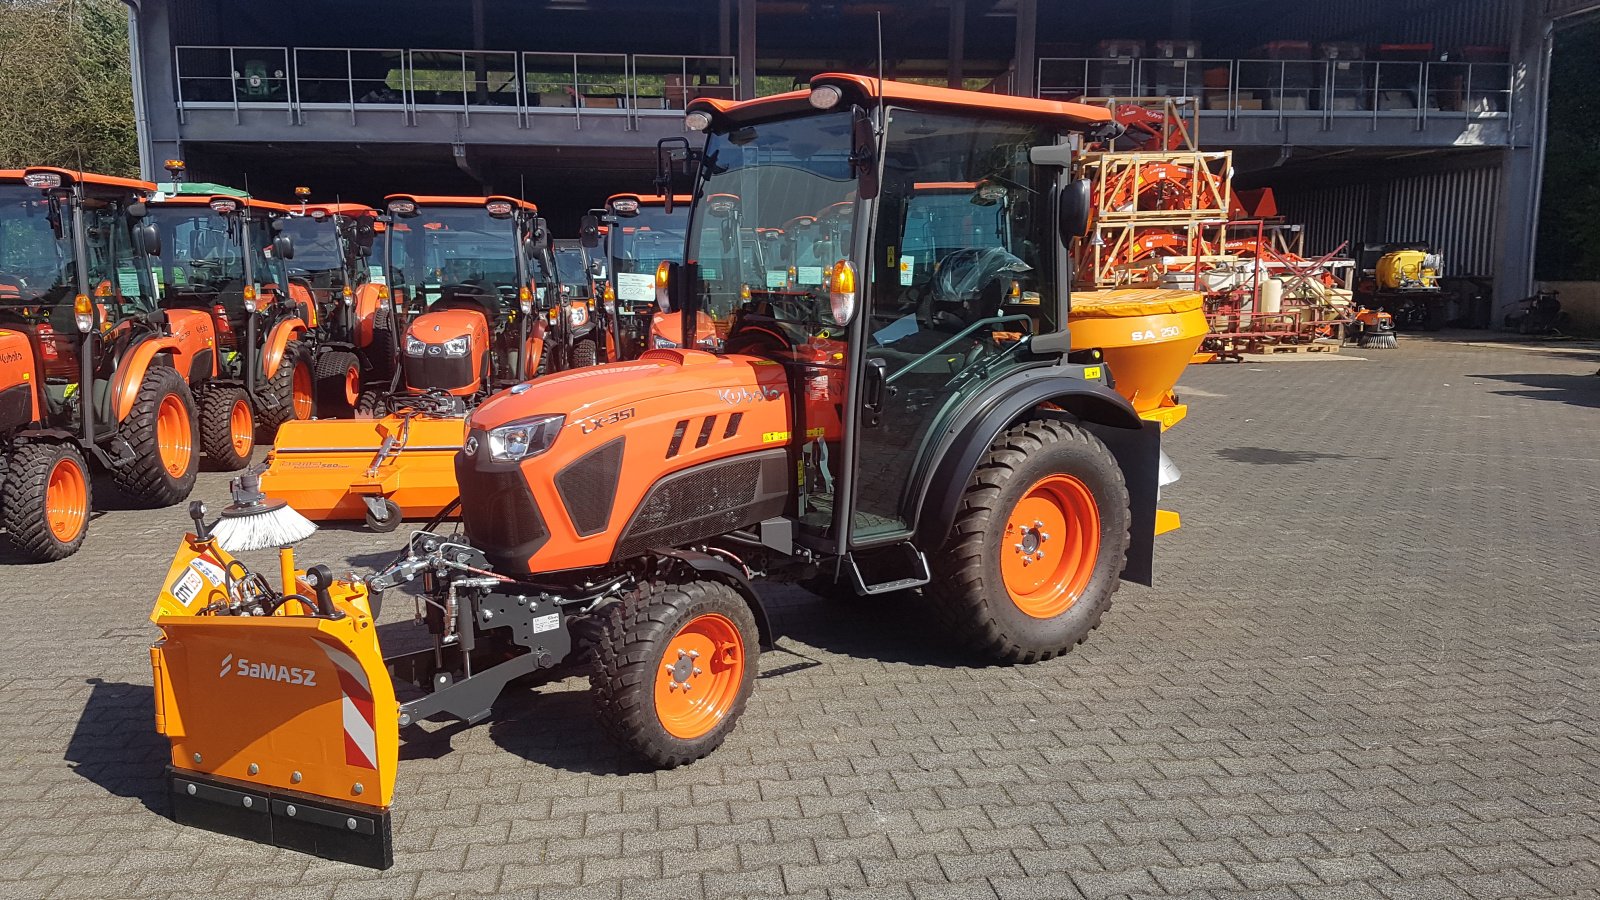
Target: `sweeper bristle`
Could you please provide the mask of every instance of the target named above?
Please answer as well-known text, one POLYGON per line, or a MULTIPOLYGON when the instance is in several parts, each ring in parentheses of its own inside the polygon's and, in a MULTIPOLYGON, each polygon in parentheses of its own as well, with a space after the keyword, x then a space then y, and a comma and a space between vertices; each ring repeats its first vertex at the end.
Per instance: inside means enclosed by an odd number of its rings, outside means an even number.
POLYGON ((1358 343, 1360 349, 1398 349, 1398 338, 1392 334, 1372 334, 1370 335, 1362 335, 1358 343))
POLYGON ((221 549, 230 553, 283 547, 307 538, 317 530, 317 526, 282 501, 244 510, 226 510, 212 530, 212 534, 221 549))

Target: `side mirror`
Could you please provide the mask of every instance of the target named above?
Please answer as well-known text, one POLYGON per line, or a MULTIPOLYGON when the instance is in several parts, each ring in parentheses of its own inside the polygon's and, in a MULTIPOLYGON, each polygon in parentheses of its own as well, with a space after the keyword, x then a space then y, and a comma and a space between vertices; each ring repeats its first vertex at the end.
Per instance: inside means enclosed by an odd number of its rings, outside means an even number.
POLYGON ((134 226, 134 238, 137 248, 146 255, 152 257, 159 257, 161 253, 161 239, 159 230, 153 222, 141 221, 134 226))
POLYGON ((679 262, 671 261, 663 261, 658 266, 655 279, 655 291, 657 308, 662 312, 671 312, 674 308, 673 300, 676 294, 681 277, 682 268, 679 262))
POLYGON ((1061 194, 1058 211, 1061 242, 1065 244, 1071 239, 1084 237, 1089 233, 1092 208, 1092 190, 1090 180, 1086 178, 1079 178, 1067 184, 1061 194))
POLYGON ((690 145, 686 137, 670 137, 657 140, 657 174, 655 185, 659 194, 663 195, 663 206, 665 214, 670 215, 674 208, 674 198, 673 183, 678 160, 688 160, 690 156, 690 145))
POLYGON ((547 222, 542 217, 534 219, 528 227, 525 239, 525 244, 529 253, 536 255, 543 254, 549 247, 549 236, 547 222))
POLYGON ((293 242, 290 236, 286 234, 278 234, 273 239, 272 245, 274 254, 277 258, 286 261, 293 259, 294 255, 294 249, 293 242))
POLYGON ((877 140, 870 120, 866 112, 858 110, 853 123, 852 134, 852 150, 850 161, 858 173, 859 195, 861 199, 868 200, 876 198, 879 192, 879 182, 877 160, 877 140))
POLYGON ((600 245, 600 223, 596 216, 590 214, 582 217, 580 221, 580 239, 582 246, 588 249, 594 249, 600 245))
POLYGON ((148 213, 147 205, 142 201, 135 201, 128 204, 125 208, 127 215, 131 218, 138 219, 142 219, 146 217, 148 213))

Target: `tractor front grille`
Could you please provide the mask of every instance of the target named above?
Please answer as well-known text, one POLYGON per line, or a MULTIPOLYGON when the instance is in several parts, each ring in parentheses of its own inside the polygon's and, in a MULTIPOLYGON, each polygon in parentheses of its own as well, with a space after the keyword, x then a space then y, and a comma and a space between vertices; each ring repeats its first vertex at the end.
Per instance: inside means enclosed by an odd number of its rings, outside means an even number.
POLYGON ((460 357, 446 357, 441 355, 412 356, 408 354, 402 357, 406 385, 414 389, 454 390, 470 386, 475 381, 474 360, 471 355, 460 357))
POLYGON ((455 463, 461 501, 461 514, 468 537, 474 546, 483 551, 494 569, 512 576, 530 573, 529 560, 549 538, 548 530, 521 470, 514 467, 499 471, 480 471, 464 453, 457 453, 455 463))

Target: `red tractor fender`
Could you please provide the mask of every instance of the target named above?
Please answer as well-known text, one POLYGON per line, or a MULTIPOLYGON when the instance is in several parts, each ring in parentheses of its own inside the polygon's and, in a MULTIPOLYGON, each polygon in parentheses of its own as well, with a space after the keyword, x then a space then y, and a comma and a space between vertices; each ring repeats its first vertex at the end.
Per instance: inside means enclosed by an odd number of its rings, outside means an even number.
POLYGON ((111 394, 115 399, 115 420, 120 424, 132 410, 145 375, 156 356, 161 353, 177 353, 181 348, 181 343, 177 338, 162 336, 147 339, 136 344, 117 368, 111 388, 111 394))
POLYGON ((312 327, 318 326, 317 305, 314 296, 308 286, 291 278, 288 287, 288 295, 292 303, 300 307, 302 317, 312 327))
POLYGON ((5 424, 6 412, 11 394, 26 391, 29 399, 27 422, 38 422, 40 418, 38 380, 39 367, 29 335, 21 330, 0 328, 0 398, 6 398, 6 402, 0 402, 0 424, 5 424))
POLYGON ((306 322, 297 315, 278 322, 269 333, 263 345, 261 376, 270 379, 277 369, 283 357, 287 343, 298 338, 308 330, 306 322))
POLYGON ((525 349, 524 357, 525 361, 524 370, 522 374, 524 379, 531 379, 537 374, 544 348, 545 338, 541 336, 530 336, 525 349))
POLYGON ((173 354, 175 367, 187 380, 200 374, 192 371, 193 363, 199 353, 211 351, 210 362, 203 374, 209 377, 216 377, 218 370, 215 327, 211 313, 199 310, 175 309, 166 311, 169 328, 178 345, 173 354))

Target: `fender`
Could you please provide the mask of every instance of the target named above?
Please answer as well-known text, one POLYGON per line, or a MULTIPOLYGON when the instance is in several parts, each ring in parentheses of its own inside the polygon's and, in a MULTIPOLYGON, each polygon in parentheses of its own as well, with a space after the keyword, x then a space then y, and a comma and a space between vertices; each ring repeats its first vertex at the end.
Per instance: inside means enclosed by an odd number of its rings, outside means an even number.
POLYGON ((152 335, 136 343, 127 353, 117 367, 112 386, 111 395, 115 400, 115 420, 118 425, 130 414, 145 374, 157 355, 163 353, 174 353, 180 349, 180 342, 174 337, 152 335))
POLYGON ((262 364, 261 377, 271 379, 282 359, 288 342, 298 338, 308 330, 305 321, 296 315, 282 320, 272 327, 262 347, 262 364))
POLYGON ((317 306, 314 295, 309 284, 296 279, 289 279, 288 294, 290 302, 300 307, 302 318, 308 322, 310 327, 315 328, 319 323, 317 313, 317 306))
POLYGON ((523 380, 530 379, 536 376, 544 351, 544 339, 542 335, 530 337, 524 355, 524 365, 523 380))
POLYGON ((692 550, 672 549, 656 549, 655 553, 660 556, 677 560, 687 565, 700 575, 727 584, 742 596, 749 607, 756 621, 760 643, 764 649, 770 649, 775 639, 769 617, 751 583, 745 573, 725 558, 692 550))
POLYGON ((353 301, 355 324, 354 342, 357 347, 364 348, 370 346, 373 340, 376 314, 382 303, 380 286, 373 283, 367 283, 359 286, 354 292, 353 301))
POLYGON ((932 454, 920 461, 910 483, 918 493, 915 524, 919 547, 941 547, 955 519, 966 483, 991 444, 1007 427, 1028 415, 1082 423, 1106 443, 1122 469, 1129 490, 1131 539, 1123 578, 1149 585, 1155 522, 1155 501, 1159 475, 1160 425, 1142 420, 1124 397, 1102 384, 1071 375, 1054 365, 1024 369, 998 381, 958 412, 954 421, 966 423, 962 428, 946 432, 932 454))

